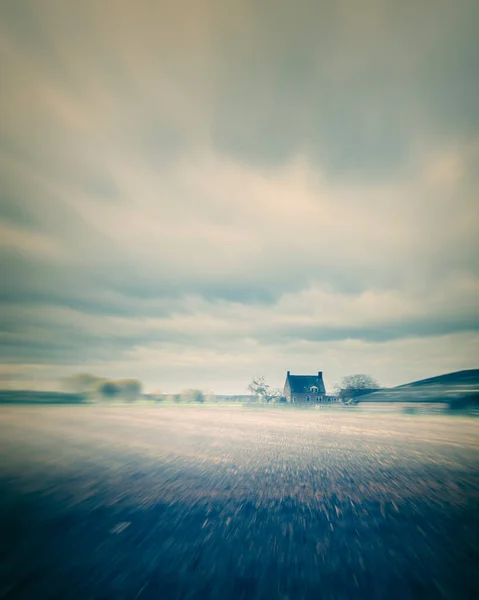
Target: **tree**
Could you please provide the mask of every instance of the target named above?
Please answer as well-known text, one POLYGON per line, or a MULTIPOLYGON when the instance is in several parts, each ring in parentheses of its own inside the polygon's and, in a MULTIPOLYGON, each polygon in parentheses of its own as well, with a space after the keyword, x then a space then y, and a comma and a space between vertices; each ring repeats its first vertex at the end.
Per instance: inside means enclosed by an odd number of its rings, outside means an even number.
POLYGON ((138 399, 141 394, 141 382, 135 379, 109 380, 103 379, 105 380, 99 380, 96 387, 96 396, 105 400, 115 400, 132 402, 138 399))
POLYGON ((181 394, 181 400, 188 402, 196 402, 203 403, 205 399, 205 395, 202 390, 196 389, 186 389, 181 394))
POLYGON ((141 394, 142 386, 140 381, 136 379, 123 379, 115 382, 115 383, 119 389, 119 394, 124 400, 129 401, 134 401, 138 399, 141 394))
POLYGON ((98 394, 102 397, 106 399, 112 399, 118 397, 121 391, 120 387, 118 385, 116 381, 110 380, 104 380, 99 383, 97 389, 98 394))
POLYGON ((261 376, 253 378, 247 389, 256 396, 259 401, 267 402, 276 401, 280 399, 282 395, 281 390, 272 387, 266 382, 264 377, 261 376))
POLYGON ((205 399, 205 394, 200 390, 195 390, 194 399, 195 402, 204 403, 205 399))
POLYGON ((358 397, 370 393, 379 389, 379 386, 377 382, 372 376, 365 374, 353 374, 355 375, 344 376, 340 385, 336 386, 335 390, 337 394, 344 402, 349 401, 353 401, 358 397))
POLYGON ((84 394, 92 392, 99 386, 101 382, 105 381, 105 379, 91 374, 83 373, 67 376, 61 380, 62 386, 65 391, 84 394))

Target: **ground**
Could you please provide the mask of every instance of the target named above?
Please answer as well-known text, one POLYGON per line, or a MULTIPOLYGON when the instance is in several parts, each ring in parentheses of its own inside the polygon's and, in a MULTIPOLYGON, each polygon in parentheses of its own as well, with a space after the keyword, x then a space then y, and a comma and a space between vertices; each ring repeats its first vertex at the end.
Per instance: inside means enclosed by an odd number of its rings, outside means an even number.
POLYGON ((437 415, 382 414, 352 409, 295 410, 291 408, 195 407, 4 406, 0 408, 0 598, 104 599, 258 599, 305 600, 356 598, 378 599, 439 598, 466 599, 479 598, 479 419, 437 415))

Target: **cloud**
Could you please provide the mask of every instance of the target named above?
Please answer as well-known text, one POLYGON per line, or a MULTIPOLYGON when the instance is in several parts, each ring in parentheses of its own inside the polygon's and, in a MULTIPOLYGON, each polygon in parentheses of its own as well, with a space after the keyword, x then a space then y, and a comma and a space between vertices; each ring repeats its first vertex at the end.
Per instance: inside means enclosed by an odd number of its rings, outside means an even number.
POLYGON ((204 0, 175 6, 164 3, 84 2, 74 7, 25 0, 3 6, 0 45, 5 65, 0 106, 0 171, 3 187, 0 214, 2 289, 2 357, 13 368, 44 365, 45 377, 71 369, 96 366, 112 376, 140 375, 161 386, 160 376, 182 386, 181 368, 206 384, 240 389, 239 379, 259 365, 276 378, 283 369, 339 371, 363 370, 397 383, 412 373, 408 355, 423 352, 432 359, 416 360, 416 376, 435 374, 433 368, 453 369, 473 362, 478 322, 477 200, 479 140, 474 70, 476 2, 404 3, 370 0, 361 9, 351 0, 331 2, 268 3, 204 0), (395 356, 396 376, 384 354, 395 356), (443 355, 432 353, 436 339, 443 355))

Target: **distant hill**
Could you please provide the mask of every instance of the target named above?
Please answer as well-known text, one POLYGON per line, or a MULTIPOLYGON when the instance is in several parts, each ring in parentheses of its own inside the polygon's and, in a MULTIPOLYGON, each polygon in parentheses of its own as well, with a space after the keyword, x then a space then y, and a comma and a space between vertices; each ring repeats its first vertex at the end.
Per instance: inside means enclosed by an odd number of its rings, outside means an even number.
POLYGON ((479 404, 479 369, 474 369, 455 372, 413 382, 392 388, 384 389, 359 397, 358 402, 413 402, 422 403, 427 402, 448 403, 455 405, 479 404))

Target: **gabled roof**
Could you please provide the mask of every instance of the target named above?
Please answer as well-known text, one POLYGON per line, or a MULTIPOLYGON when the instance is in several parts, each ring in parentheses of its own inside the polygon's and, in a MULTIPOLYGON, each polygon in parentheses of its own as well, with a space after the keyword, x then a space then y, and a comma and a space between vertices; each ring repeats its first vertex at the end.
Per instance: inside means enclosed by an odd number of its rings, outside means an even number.
POLYGON ((325 393, 325 389, 323 380, 321 375, 293 375, 287 374, 287 380, 289 381, 290 387, 292 393, 306 393, 311 392, 311 387, 317 387, 319 393, 325 393))

